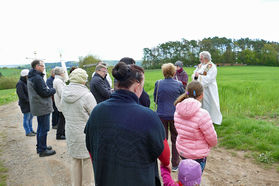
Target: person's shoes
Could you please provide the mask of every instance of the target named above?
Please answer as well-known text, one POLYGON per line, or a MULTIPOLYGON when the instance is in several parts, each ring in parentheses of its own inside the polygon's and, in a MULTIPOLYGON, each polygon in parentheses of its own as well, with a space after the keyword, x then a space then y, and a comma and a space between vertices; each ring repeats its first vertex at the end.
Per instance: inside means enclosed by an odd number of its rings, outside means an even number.
POLYGON ((31 132, 25 135, 30 137, 32 136, 35 136, 35 134, 31 132))
POLYGON ((60 135, 62 136, 56 136, 56 139, 59 140, 65 140, 66 139, 64 135, 60 135))
MULTIPOLYGON (((46 150, 47 149, 48 150, 52 150, 52 146, 47 146, 46 150)), ((38 150, 37 153, 38 154, 39 154, 38 150)))
POLYGON ((177 172, 178 170, 178 166, 174 167, 172 167, 172 172, 177 172))
POLYGON ((37 133, 34 131, 31 132, 36 135, 37 133))
POLYGON ((46 149, 46 150, 40 153, 39 152, 39 157, 43 157, 50 156, 56 154, 56 151, 52 150, 50 150, 46 149))
POLYGON ((52 126, 52 129, 57 129, 58 127, 58 125, 54 125, 56 126, 52 126))

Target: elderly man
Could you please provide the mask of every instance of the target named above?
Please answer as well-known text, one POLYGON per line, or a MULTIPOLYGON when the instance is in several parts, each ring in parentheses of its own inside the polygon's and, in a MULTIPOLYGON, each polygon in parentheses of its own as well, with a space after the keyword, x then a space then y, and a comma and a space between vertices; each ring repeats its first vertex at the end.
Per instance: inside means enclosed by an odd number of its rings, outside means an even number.
POLYGON ((194 79, 200 81, 204 88, 204 95, 202 103, 202 107, 208 111, 214 124, 216 124, 221 125, 222 121, 222 115, 220 111, 219 99, 217 83, 216 81, 217 71, 216 65, 211 61, 211 56, 209 52, 208 51, 204 51, 200 53, 200 63, 195 70, 192 76, 193 81, 194 79))
POLYGON ((94 96, 97 102, 97 104, 110 98, 112 91, 112 90, 106 78, 108 71, 107 72, 107 67, 101 64, 100 64, 96 66, 95 73, 91 80, 90 85, 90 90, 94 96))
POLYGON ((51 146, 47 146, 47 134, 49 130, 50 120, 50 114, 53 110, 52 102, 51 98, 57 91, 53 88, 48 88, 43 78, 45 74, 43 74, 45 67, 44 62, 39 60, 34 60, 31 64, 32 68, 29 73, 28 76, 27 86, 28 90, 30 106, 30 109, 33 116, 37 116, 38 127, 37 128, 37 152, 40 158, 41 157, 53 155, 56 153, 51 146))

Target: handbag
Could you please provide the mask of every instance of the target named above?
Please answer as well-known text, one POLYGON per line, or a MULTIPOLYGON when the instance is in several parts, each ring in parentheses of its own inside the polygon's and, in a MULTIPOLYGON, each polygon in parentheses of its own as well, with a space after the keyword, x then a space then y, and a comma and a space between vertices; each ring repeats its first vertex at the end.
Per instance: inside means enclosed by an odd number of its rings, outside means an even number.
POLYGON ((155 103, 154 109, 155 113, 157 110, 158 104, 157 106, 158 96, 159 85, 161 80, 159 80, 158 83, 156 94, 155 103))

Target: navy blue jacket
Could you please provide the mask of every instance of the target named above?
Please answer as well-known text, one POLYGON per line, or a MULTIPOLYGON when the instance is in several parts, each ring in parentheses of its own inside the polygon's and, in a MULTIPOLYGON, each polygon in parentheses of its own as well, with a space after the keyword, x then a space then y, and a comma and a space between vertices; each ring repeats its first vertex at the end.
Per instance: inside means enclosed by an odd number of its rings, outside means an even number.
POLYGON ((139 104, 145 106, 146 107, 150 107, 150 99, 148 94, 146 93, 148 92, 145 92, 144 88, 143 91, 139 99, 139 104))
POLYGON ((88 121, 85 129, 86 137, 86 145, 88 150, 91 154, 93 162, 95 181, 96 186, 125 186, 123 185, 140 186, 147 185, 149 186, 160 185, 158 172, 157 159, 161 154, 164 148, 163 141, 165 138, 165 131, 159 118, 155 112, 139 104, 137 96, 130 91, 118 89, 112 94, 111 98, 97 105, 93 110, 88 121))
POLYGON ((94 96, 96 100, 97 104, 110 98, 111 94, 111 89, 109 84, 106 78, 102 78, 98 73, 95 73, 91 80, 90 85, 90 90, 94 96))
POLYGON ((49 88, 53 88, 53 85, 54 77, 50 76, 47 80, 46 83, 49 88))
POLYGON ((158 95, 157 95, 158 80, 155 84, 154 95, 154 101, 156 104, 156 96, 158 96, 157 103, 157 112, 159 117, 166 120, 173 120, 175 109, 174 103, 177 98, 186 91, 185 90, 183 86, 183 84, 179 81, 175 80, 171 78, 165 78, 167 79, 160 80, 158 92, 158 95))
POLYGON ((28 95, 27 86, 27 81, 26 77, 20 77, 20 79, 16 85, 16 90, 19 100, 19 102, 18 103, 21 109, 22 113, 28 113, 30 112, 30 108, 28 95))

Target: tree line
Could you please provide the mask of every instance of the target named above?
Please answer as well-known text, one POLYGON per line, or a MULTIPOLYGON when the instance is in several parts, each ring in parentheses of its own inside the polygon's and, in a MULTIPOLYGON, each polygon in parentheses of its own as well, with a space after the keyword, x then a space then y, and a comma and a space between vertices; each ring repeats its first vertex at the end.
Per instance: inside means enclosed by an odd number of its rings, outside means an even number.
POLYGON ((171 41, 164 43, 160 44, 156 47, 152 48, 143 48, 144 54, 142 65, 145 68, 149 69, 160 68, 163 63, 170 62, 175 63, 175 61, 179 60, 183 62, 185 66, 191 66, 195 65, 199 63, 199 53, 202 51, 209 51, 212 57, 212 61, 218 65, 229 64, 239 64, 256 65, 279 66, 279 42, 274 42, 268 41, 261 39, 256 39, 242 38, 237 40, 235 39, 229 39, 225 37, 220 38, 218 37, 209 38, 211 37, 200 40, 189 40, 183 39, 180 41, 171 41))

